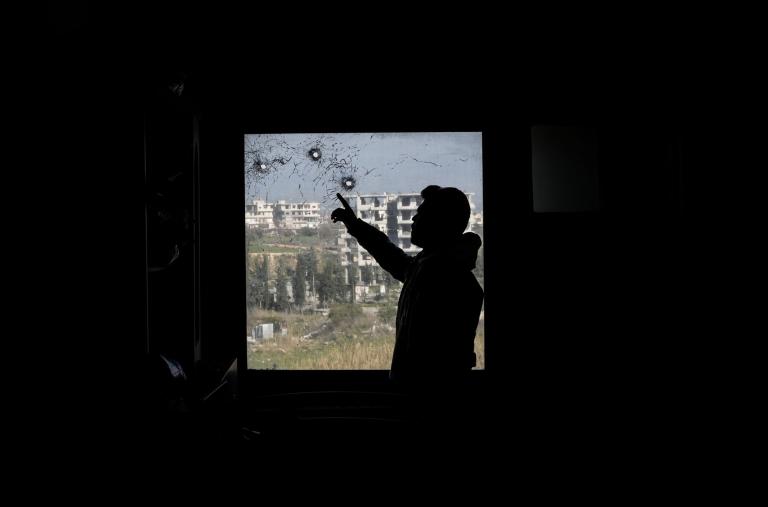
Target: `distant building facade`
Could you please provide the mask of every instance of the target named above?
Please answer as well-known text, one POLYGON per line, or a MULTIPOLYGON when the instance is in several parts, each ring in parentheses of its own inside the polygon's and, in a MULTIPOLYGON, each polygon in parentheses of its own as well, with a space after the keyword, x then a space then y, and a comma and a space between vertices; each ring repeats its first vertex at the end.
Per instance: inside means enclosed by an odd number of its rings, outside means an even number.
MULTIPOLYGON (((372 225, 387 235, 390 240, 409 255, 416 255, 422 249, 411 243, 411 230, 413 217, 423 200, 419 192, 407 193, 385 193, 348 195, 344 196, 359 218, 372 225)), ((358 302, 386 295, 385 281, 388 276, 368 252, 359 246, 357 240, 346 232, 346 228, 340 226, 337 241, 337 247, 345 284, 354 286, 353 300, 358 302)), ((247 228, 268 231, 284 230, 317 229, 322 222, 322 208, 318 202, 291 203, 282 200, 272 203, 262 200, 254 200, 245 206, 245 220, 247 228)), ((474 227, 483 227, 483 213, 475 211, 474 193, 466 193, 470 206, 470 217, 467 230, 472 231, 474 227)), ((293 301, 293 287, 289 280, 287 287, 289 301, 293 301)), ((273 301, 276 296, 275 289, 270 287, 270 297, 273 301)), ((306 291, 308 302, 312 297, 313 291, 306 291)))
POLYGON ((320 203, 312 202, 293 203, 282 200, 272 203, 261 200, 253 200, 251 204, 245 204, 245 219, 246 227, 250 229, 275 230, 275 229, 298 230, 306 228, 313 229, 318 228, 321 222, 321 210, 320 203))

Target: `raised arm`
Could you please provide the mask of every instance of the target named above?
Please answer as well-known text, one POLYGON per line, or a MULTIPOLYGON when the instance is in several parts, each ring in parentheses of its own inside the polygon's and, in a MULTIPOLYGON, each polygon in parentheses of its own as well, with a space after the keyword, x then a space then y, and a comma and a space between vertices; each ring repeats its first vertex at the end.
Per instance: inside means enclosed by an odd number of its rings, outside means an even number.
POLYGON ((354 212, 348 203, 338 192, 336 195, 343 207, 335 209, 330 216, 333 222, 342 221, 346 227, 349 234, 356 238, 360 245, 371 254, 381 267, 390 273, 393 277, 401 282, 405 280, 405 274, 408 268, 413 261, 413 257, 409 256, 401 249, 393 244, 385 234, 369 224, 357 218, 354 212))

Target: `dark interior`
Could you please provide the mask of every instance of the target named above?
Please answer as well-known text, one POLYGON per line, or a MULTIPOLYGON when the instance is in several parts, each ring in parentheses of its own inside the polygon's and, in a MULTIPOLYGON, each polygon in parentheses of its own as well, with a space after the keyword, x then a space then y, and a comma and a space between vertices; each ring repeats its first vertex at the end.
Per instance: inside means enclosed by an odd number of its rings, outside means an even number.
POLYGON ((244 132, 482 131, 485 157, 487 369, 473 376, 471 389, 476 411, 473 435, 442 436, 442 450, 468 440, 475 460, 506 465, 538 484, 562 483, 595 473, 613 484, 628 480, 627 467, 671 471, 677 458, 701 453, 691 415, 705 381, 697 358, 709 347, 698 312, 710 303, 705 293, 718 283, 717 274, 700 275, 717 255, 716 235, 725 233, 700 192, 713 134, 687 71, 697 64, 695 55, 679 53, 671 36, 680 26, 659 18, 662 42, 642 45, 630 30, 593 30, 531 14, 542 23, 512 22, 514 30, 482 17, 463 20, 476 30, 457 34, 447 20, 406 16, 397 31, 381 16, 375 27, 293 16, 289 26, 260 21, 277 13, 129 5, 117 10, 74 1, 71 8, 49 13, 45 88, 47 128, 59 133, 51 146, 64 165, 48 171, 67 202, 63 212, 71 224, 55 240, 81 246, 63 253, 67 302, 61 307, 77 346, 50 370, 72 382, 45 382, 46 412, 69 415, 70 433, 98 443, 99 452, 114 457, 139 445, 148 463, 169 448, 201 459, 205 452, 255 463, 290 446, 311 449, 332 442, 360 460, 386 456, 400 439, 403 399, 388 391, 387 372, 259 372, 244 370, 242 140, 244 132), (589 145, 592 186, 587 190, 553 170, 540 190, 553 204, 568 198, 569 211, 534 212, 532 129, 538 126, 564 127, 546 149, 589 145), (175 378, 158 353, 177 361, 188 378, 175 378), (167 222, 153 222, 150 211, 159 207, 173 214, 167 222), (153 270, 167 262, 175 245, 180 247, 178 258, 169 269, 153 270), (169 402, 183 399, 183 411, 169 402))

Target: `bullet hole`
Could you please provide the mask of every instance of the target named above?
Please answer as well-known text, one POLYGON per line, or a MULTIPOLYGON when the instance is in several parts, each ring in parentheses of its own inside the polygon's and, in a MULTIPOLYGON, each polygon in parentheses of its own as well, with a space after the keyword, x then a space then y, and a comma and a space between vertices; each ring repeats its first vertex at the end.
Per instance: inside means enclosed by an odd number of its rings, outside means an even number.
POLYGON ((320 150, 316 148, 313 148, 309 150, 308 155, 310 159, 314 161, 318 161, 322 158, 322 154, 320 150))
POLYGON ((356 185, 356 181, 354 177, 350 176, 344 176, 341 180, 341 186, 343 189, 348 191, 354 189, 356 185))
POLYGON ((253 163, 253 168, 255 172, 260 173, 267 173, 268 171, 268 166, 265 162, 258 160, 253 163))

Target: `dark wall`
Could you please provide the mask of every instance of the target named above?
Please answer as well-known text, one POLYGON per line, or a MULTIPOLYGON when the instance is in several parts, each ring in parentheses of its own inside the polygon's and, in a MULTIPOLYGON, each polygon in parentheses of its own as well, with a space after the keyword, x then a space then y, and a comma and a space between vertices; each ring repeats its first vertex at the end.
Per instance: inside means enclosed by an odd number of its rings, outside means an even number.
POLYGON ((168 176, 167 156, 182 169, 184 203, 199 220, 199 321, 190 302, 195 288, 193 256, 182 258, 177 278, 167 280, 160 294, 181 294, 181 299, 160 299, 149 325, 150 343, 162 343, 190 362, 196 352, 191 338, 199 331, 202 341, 198 353, 214 364, 225 363, 240 347, 243 248, 236 245, 242 210, 241 127, 314 130, 483 129, 486 157, 487 383, 482 387, 493 415, 483 422, 493 429, 485 443, 498 437, 500 455, 516 447, 527 459, 542 460, 541 448, 576 461, 578 456, 643 455, 681 434, 682 387, 691 381, 688 363, 700 326, 691 323, 687 305, 701 301, 696 270, 705 264, 699 252, 702 228, 692 212, 704 209, 689 183, 701 177, 694 169, 704 143, 688 98, 677 93, 687 82, 669 48, 649 47, 650 59, 629 50, 618 61, 609 54, 616 37, 583 45, 530 28, 518 33, 457 38, 447 27, 424 34, 417 24, 399 41, 362 33, 331 33, 324 37, 298 37, 286 48, 284 30, 269 26, 255 35, 230 21, 231 30, 218 30, 204 17, 136 10, 128 13, 129 22, 116 23, 115 13, 91 12, 88 24, 68 31, 53 26, 50 66, 58 77, 50 98, 61 157, 72 161, 60 187, 71 203, 66 212, 77 225, 62 234, 62 240, 79 242, 84 246, 65 255, 71 268, 71 328, 83 330, 83 357, 66 364, 78 371, 84 404, 133 390, 130 373, 147 349, 145 138, 150 162, 168 176), (532 209, 531 130, 532 125, 585 125, 598 133, 599 212, 537 215, 532 209), (194 195, 192 165, 195 120, 199 128, 199 194, 194 195), (183 75, 186 91, 174 98, 167 85, 183 75), (88 383, 96 371, 106 382, 88 383), (545 33, 551 35, 550 44, 538 44, 545 33), (318 54, 307 49, 320 43, 318 54))

